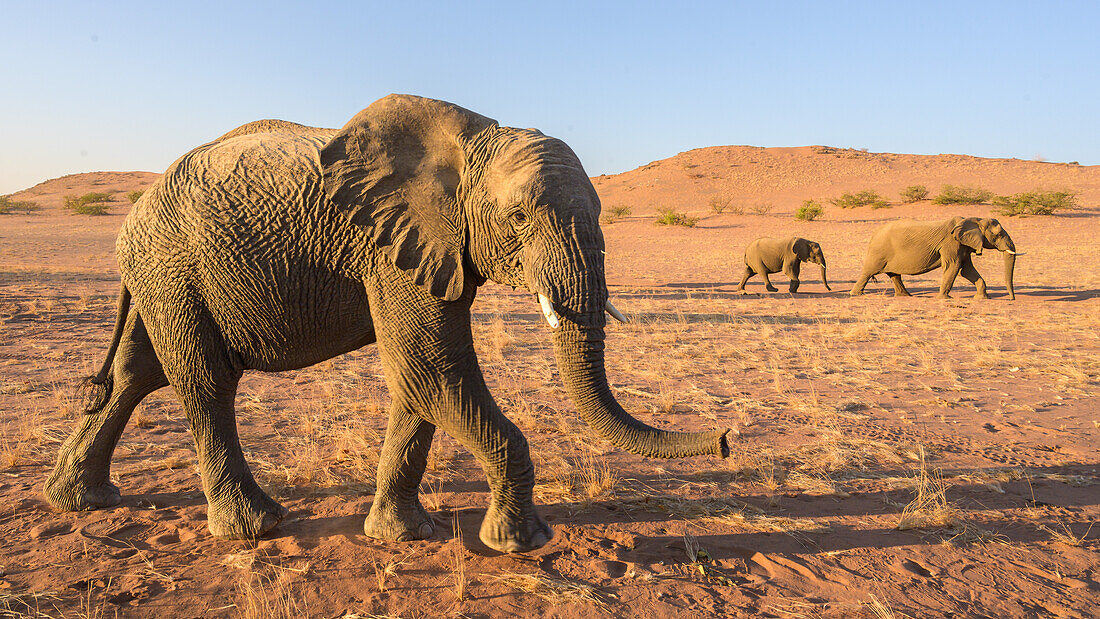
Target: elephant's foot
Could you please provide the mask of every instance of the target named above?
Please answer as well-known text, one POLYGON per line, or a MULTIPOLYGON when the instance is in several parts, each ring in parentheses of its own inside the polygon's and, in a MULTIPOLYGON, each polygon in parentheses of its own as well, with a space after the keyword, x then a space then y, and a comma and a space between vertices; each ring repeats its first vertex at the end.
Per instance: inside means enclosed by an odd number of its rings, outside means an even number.
POLYGON ((989 298, 987 294, 983 291, 976 293, 974 296, 975 299, 987 299, 989 298))
POLYGON ((939 293, 936 298, 941 299, 951 299, 950 295, 946 293, 939 293))
MULTIPOLYGON (((904 290, 900 291, 895 291, 895 297, 911 297, 912 295, 907 290, 904 290)), ((946 297, 946 294, 942 296, 946 297)))
POLYGON ((548 543, 554 536, 553 530, 539 515, 532 504, 524 509, 521 517, 507 518, 496 506, 495 501, 489 508, 480 528, 479 537, 486 546, 500 552, 513 553, 527 552, 541 547, 548 543))
POLYGON ((410 541, 430 538, 435 533, 435 523, 417 499, 411 506, 400 507, 376 497, 369 513, 364 523, 364 533, 369 537, 386 540, 397 541, 410 541))
POLYGON ((257 487, 253 492, 215 502, 211 501, 208 507, 208 528, 211 534, 217 537, 232 539, 255 539, 275 528, 289 513, 287 509, 269 497, 257 487))
POLYGON ((59 468, 50 476, 44 487, 44 494, 51 505, 58 509, 66 511, 81 511, 99 509, 113 506, 121 503, 121 495, 118 487, 106 480, 107 475, 102 475, 102 481, 89 481, 96 475, 68 475, 59 468))
POLYGON ((767 285, 769 286, 766 286, 766 290, 770 292, 778 292, 778 289, 775 287, 771 285, 767 285))
POLYGON ((848 293, 852 297, 860 296, 863 294, 863 290, 853 290, 848 293))

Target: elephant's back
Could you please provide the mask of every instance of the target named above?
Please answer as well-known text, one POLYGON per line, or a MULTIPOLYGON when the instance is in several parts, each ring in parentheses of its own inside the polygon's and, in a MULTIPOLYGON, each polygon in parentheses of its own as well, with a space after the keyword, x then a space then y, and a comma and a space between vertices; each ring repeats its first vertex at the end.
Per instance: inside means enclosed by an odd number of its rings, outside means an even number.
POLYGON ((332 206, 324 196, 319 150, 328 140, 327 132, 242 134, 200 146, 178 159, 138 202, 120 232, 117 251, 124 279, 140 304, 178 303, 181 296, 199 302, 218 326, 227 343, 240 354, 247 367, 269 370, 297 368, 326 358, 318 345, 324 331, 339 334, 329 347, 338 352, 350 351, 371 337, 369 321, 362 313, 344 310, 366 307, 362 278, 363 255, 370 243, 365 234, 332 206))

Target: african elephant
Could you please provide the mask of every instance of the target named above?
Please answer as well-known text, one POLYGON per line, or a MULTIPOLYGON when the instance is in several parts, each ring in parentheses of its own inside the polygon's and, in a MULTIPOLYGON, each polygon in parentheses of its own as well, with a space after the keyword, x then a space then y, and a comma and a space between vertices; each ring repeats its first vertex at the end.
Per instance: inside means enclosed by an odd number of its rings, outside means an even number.
POLYGON ((751 242, 746 248, 744 258, 746 268, 737 290, 744 291, 746 282, 755 274, 761 275, 765 282, 767 291, 777 292, 769 278, 769 274, 782 271, 790 279, 789 292, 797 292, 800 284, 799 278, 800 264, 805 261, 820 265, 823 283, 826 289, 830 291, 826 275, 826 263, 820 245, 816 242, 796 237, 780 239, 762 237, 751 242))
POLYGON ((120 491, 107 478, 113 450, 135 406, 148 394, 169 384, 176 390, 194 435, 212 535, 252 539, 274 528, 289 512, 260 490, 245 461, 236 428, 233 398, 244 370, 283 371, 306 367, 376 342, 393 404, 378 465, 376 496, 363 528, 368 536, 393 540, 423 539, 433 534, 434 527, 417 494, 437 425, 474 453, 489 482, 492 497, 480 530, 481 541, 498 551, 521 552, 543 546, 554 534, 533 506, 534 469, 525 437, 500 411, 488 390, 476 357, 471 327, 471 305, 478 287, 488 279, 527 290, 537 297, 548 322, 559 371, 572 402, 597 433, 623 449, 646 456, 666 458, 729 453, 726 429, 689 433, 658 430, 636 420, 619 405, 609 389, 604 367, 605 311, 617 314, 607 299, 599 199, 575 154, 562 142, 532 129, 514 129, 447 102, 393 94, 370 105, 337 131, 269 120, 246 125, 184 155, 142 196, 123 225, 116 244, 122 282, 115 332, 102 370, 85 384, 89 398, 78 428, 62 447, 44 492, 54 506, 67 510, 95 509, 120 503, 120 491))
POLYGON ((944 271, 939 293, 940 298, 948 298, 956 276, 960 273, 976 286, 975 298, 987 298, 986 284, 972 263, 971 253, 981 254, 984 249, 997 249, 1004 252, 1004 272, 1009 298, 1015 299, 1013 280, 1015 258, 1023 252, 1016 252, 1013 241, 997 220, 989 218, 964 218, 959 216, 940 222, 906 220, 894 221, 878 228, 871 237, 862 272, 851 292, 852 296, 861 295, 869 279, 879 273, 885 272, 893 282, 896 296, 912 296, 905 288, 901 278, 901 274, 918 275, 943 266, 944 271))

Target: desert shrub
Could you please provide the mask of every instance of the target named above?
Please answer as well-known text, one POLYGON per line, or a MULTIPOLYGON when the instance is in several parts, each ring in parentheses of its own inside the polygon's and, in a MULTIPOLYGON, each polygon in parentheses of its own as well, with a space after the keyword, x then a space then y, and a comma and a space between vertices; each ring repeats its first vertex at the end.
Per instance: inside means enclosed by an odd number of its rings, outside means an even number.
POLYGON ((774 207, 773 203, 764 202, 754 204, 752 208, 755 213, 762 215, 769 213, 774 207))
POLYGON ((0 214, 11 214, 17 212, 21 212, 28 213, 34 211, 40 210, 41 207, 36 203, 31 201, 13 201, 9 195, 4 195, 0 197, 0 214))
POLYGON ((1066 191, 1036 191, 1018 193, 1011 196, 999 196, 993 199, 994 211, 999 214, 1007 216, 1028 215, 1049 215, 1060 209, 1073 209, 1077 206, 1075 193, 1066 191))
POLYGON ((824 212, 824 208, 818 203, 811 199, 806 199, 795 213, 795 218, 800 220, 811 221, 822 215, 824 212))
POLYGON ((135 204, 140 198, 143 195, 144 191, 140 190, 135 190, 127 193, 127 198, 131 204, 135 204))
POLYGON ((694 227, 700 218, 694 217, 682 212, 677 211, 672 208, 662 208, 658 210, 659 216, 655 223, 662 225, 672 225, 688 227, 694 227))
POLYGON ((876 209, 888 207, 888 201, 873 190, 864 190, 854 193, 846 192, 839 197, 829 200, 833 205, 842 208, 853 208, 867 206, 876 209))
POLYGON ((933 198, 933 202, 940 205, 957 204, 971 205, 987 203, 995 195, 991 192, 982 188, 970 186, 963 186, 943 185, 939 194, 933 198))
POLYGON ((716 214, 721 214, 728 210, 735 214, 743 214, 744 210, 742 206, 734 206, 732 199, 728 197, 715 196, 710 199, 709 204, 711 211, 716 214))
POLYGON ((76 196, 64 196, 64 207, 75 214, 92 215, 105 215, 111 206, 108 203, 112 196, 107 193, 90 192, 78 197, 76 196))
POLYGON ((925 200, 928 197, 929 191, 927 187, 923 185, 910 185, 900 192, 903 203, 909 204, 925 200))
POLYGON ((617 205, 610 208, 602 214, 601 221, 606 224, 610 224, 630 215, 631 211, 630 207, 622 205, 617 205))

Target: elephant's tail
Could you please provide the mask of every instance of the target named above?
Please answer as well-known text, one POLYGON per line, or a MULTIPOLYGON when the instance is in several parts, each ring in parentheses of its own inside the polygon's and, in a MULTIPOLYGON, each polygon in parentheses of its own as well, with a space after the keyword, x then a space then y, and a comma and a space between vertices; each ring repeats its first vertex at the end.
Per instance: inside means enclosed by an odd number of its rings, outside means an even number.
POLYGON ((114 359, 123 334, 131 301, 131 295, 124 283, 118 297, 118 307, 115 328, 105 361, 97 375, 84 379, 80 386, 81 397, 84 403, 83 414, 94 414, 100 411, 106 404, 110 398, 113 386, 113 379, 111 371, 114 359))

